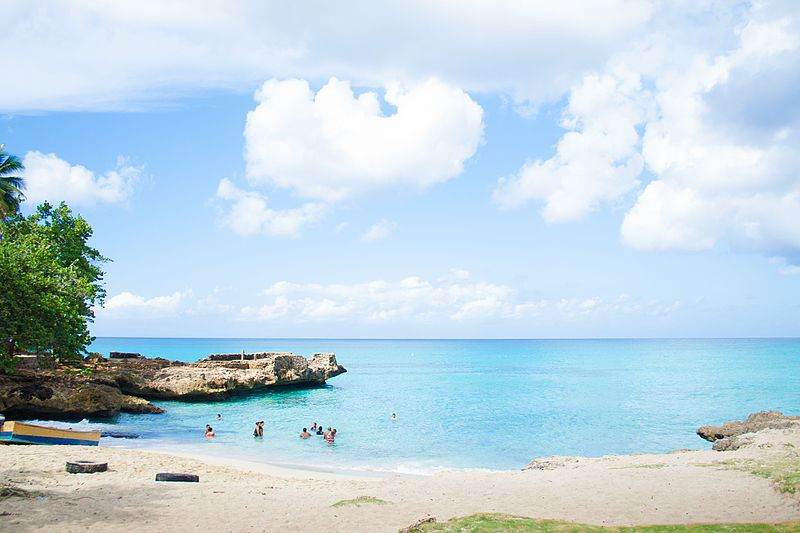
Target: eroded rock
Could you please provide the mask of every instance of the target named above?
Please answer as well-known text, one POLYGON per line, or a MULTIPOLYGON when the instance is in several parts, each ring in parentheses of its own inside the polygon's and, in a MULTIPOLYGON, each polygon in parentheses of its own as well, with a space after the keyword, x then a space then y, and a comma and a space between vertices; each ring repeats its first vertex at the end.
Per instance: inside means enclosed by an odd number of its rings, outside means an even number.
POLYGON ((21 371, 14 375, 0 375, 0 409, 6 416, 21 417, 41 416, 52 417, 80 417, 93 416, 104 417, 113 416, 122 411, 141 413, 159 413, 164 411, 145 400, 124 395, 115 385, 57 373, 44 374, 28 371, 21 371))
POLYGON ((333 353, 317 353, 309 359, 286 352, 266 352, 263 357, 240 360, 227 359, 219 360, 205 359, 193 364, 177 363, 161 359, 136 359, 110 360, 97 366, 98 371, 108 374, 125 394, 154 399, 214 399, 271 387, 313 385, 322 385, 329 379, 346 371, 336 360, 333 353))
POLYGON ((750 415, 743 421, 729 421, 720 426, 715 426, 709 425, 698 428, 696 433, 703 439, 713 442, 730 437, 735 437, 747 433, 752 433, 766 429, 780 429, 792 427, 800 425, 800 416, 787 416, 778 411, 761 411, 750 415))

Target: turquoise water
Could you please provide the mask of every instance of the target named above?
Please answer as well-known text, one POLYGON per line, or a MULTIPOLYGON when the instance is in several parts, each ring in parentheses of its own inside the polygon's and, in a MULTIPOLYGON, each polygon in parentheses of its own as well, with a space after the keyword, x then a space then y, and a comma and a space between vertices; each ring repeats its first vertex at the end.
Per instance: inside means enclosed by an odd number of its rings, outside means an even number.
POLYGON ((699 425, 740 417, 757 410, 774 409, 800 414, 800 339, 665 340, 363 340, 98 338, 90 349, 107 354, 112 349, 190 361, 214 352, 286 350, 305 355, 318 351, 333 351, 348 371, 321 388, 260 393, 223 402, 196 403, 156 402, 168 410, 165 415, 122 415, 113 421, 114 429, 141 433, 139 440, 104 439, 103 444, 176 449, 235 456, 251 460, 313 466, 420 472, 444 468, 518 469, 535 456, 558 454, 598 455, 708 447, 694 432, 699 425), (296 435, 313 421, 338 428, 337 442, 329 447, 318 436, 303 442, 296 435), (252 425, 261 418, 266 421, 264 441, 252 439, 252 425), (215 427, 218 437, 207 443, 201 435, 206 422, 215 427), (399 416, 395 422, 388 419, 393 411, 399 416), (224 417, 217 423, 216 412, 224 417))

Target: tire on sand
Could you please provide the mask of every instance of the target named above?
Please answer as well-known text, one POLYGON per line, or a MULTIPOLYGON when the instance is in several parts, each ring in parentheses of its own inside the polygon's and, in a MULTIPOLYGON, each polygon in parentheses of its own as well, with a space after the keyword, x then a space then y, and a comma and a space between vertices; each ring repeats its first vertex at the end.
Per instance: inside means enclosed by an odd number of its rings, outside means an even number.
POLYGON ((76 460, 78 461, 70 461, 66 462, 66 471, 73 474, 82 473, 94 473, 107 471, 108 467, 107 463, 103 463, 91 461, 76 460))
POLYGON ((180 473, 157 473, 154 481, 177 482, 199 482, 199 475, 180 473))

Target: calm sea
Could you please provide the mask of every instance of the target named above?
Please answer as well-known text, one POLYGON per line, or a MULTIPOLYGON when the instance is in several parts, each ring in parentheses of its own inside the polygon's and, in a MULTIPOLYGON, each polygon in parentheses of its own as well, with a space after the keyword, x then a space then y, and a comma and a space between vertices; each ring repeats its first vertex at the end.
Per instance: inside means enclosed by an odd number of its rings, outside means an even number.
POLYGON ((198 403, 155 402, 168 410, 164 415, 121 415, 112 422, 88 421, 81 424, 139 433, 140 440, 104 439, 103 445, 176 449, 277 463, 339 468, 421 472, 444 468, 519 469, 535 456, 558 454, 598 455, 708 447, 694 432, 699 425, 739 418, 756 410, 773 409, 800 414, 800 339, 628 340, 402 340, 97 338, 90 350, 106 354, 113 349, 192 362, 210 353, 285 349, 302 355, 331 350, 349 371, 320 388, 264 392, 227 401, 198 403), (336 444, 328 447, 318 436, 304 442, 296 435, 315 421, 339 429, 336 444), (252 438, 253 422, 266 420, 264 441, 252 438), (202 436, 206 423, 213 425, 218 437, 209 443, 202 436))

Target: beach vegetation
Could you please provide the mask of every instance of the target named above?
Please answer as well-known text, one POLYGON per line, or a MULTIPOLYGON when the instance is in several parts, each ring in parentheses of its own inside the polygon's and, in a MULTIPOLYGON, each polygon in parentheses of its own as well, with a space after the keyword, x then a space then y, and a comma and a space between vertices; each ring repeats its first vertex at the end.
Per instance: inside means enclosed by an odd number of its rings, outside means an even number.
POLYGON ((611 527, 590 525, 558 520, 542 520, 502 514, 486 513, 456 518, 443 522, 428 522, 410 529, 409 532, 436 532, 483 533, 506 532, 529 533, 697 533, 739 533, 796 532, 800 530, 800 522, 795 522, 780 524, 702 524, 668 525, 624 526, 611 527))
POLYGON ((800 493, 800 456, 793 454, 772 458, 759 460, 751 459, 732 459, 710 463, 699 463, 694 466, 712 467, 742 471, 772 481, 775 487, 779 492, 791 494, 800 493))
POLYGON ((72 212, 64 202, 56 207, 46 202, 37 207, 34 213, 28 216, 17 213, 0 220, 0 278, 3 288, 0 292, 0 340, 4 344, 0 349, 0 367, 6 371, 13 368, 13 355, 22 351, 51 354, 61 363, 78 360, 92 340, 87 326, 94 318, 94 307, 102 304, 105 296, 102 265, 107 260, 99 251, 88 244, 93 230, 86 220, 72 212))
POLYGON ((365 505, 384 505, 390 503, 386 501, 375 497, 369 496, 361 496, 351 499, 340 500, 331 505, 333 507, 358 506, 365 505))

